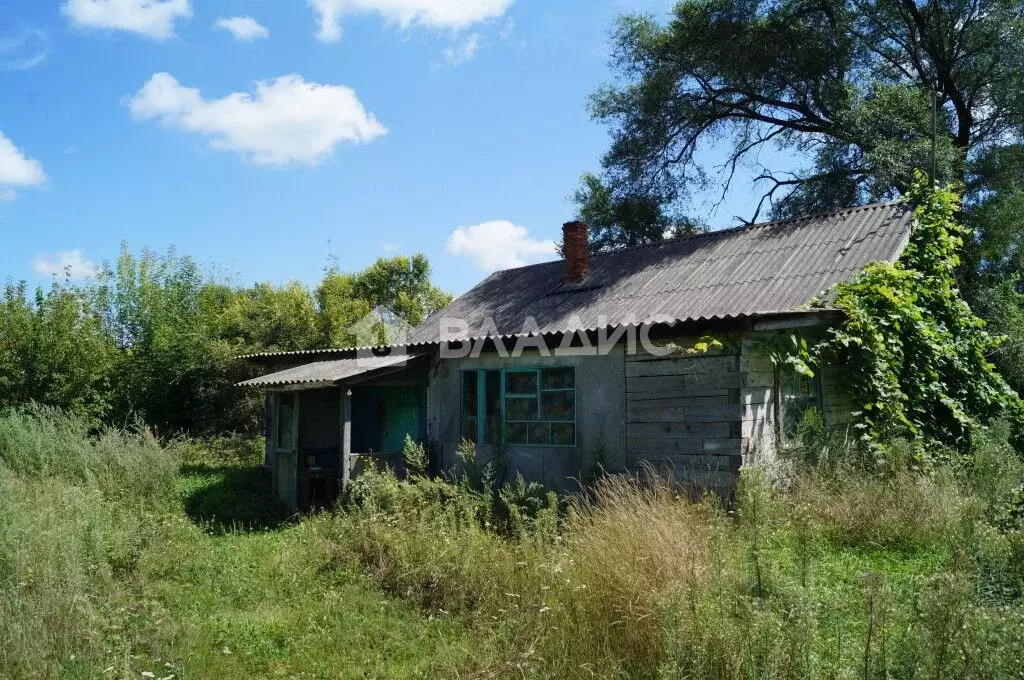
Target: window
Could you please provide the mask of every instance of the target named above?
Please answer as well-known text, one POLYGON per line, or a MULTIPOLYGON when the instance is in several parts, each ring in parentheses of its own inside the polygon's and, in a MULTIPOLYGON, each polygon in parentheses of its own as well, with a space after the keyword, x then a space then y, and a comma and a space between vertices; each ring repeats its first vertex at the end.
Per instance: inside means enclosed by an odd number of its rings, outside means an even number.
POLYGON ((277 393, 275 400, 275 429, 274 438, 275 449, 279 451, 294 451, 296 446, 297 404, 295 394, 289 393, 277 393))
POLYGON ((503 441, 508 444, 546 446, 574 446, 576 441, 575 422, 575 371, 571 366, 539 369, 514 369, 462 372, 462 436, 475 441, 491 444, 503 441))
POLYGON ((779 435, 783 447, 798 445, 806 422, 810 414, 820 412, 821 400, 819 381, 817 377, 807 377, 791 371, 780 370, 777 375, 778 403, 781 429, 779 435))

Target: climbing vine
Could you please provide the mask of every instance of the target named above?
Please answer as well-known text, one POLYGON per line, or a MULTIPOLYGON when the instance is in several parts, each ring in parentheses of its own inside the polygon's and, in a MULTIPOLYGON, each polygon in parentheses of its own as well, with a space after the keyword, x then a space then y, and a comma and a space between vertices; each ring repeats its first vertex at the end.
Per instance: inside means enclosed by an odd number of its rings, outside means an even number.
POLYGON ((959 251, 968 232, 955 220, 960 198, 951 190, 932 187, 920 173, 908 198, 914 206, 914 224, 908 245, 897 263, 873 263, 852 281, 838 285, 831 305, 845 312, 845 320, 812 349, 815 356, 828 356, 849 370, 849 388, 858 408, 854 415, 859 436, 880 463, 885 461, 886 443, 899 439, 913 441, 923 456, 925 443, 936 442, 966 451, 977 428, 1002 415, 1024 425, 1024 403, 995 370, 988 357, 1002 340, 986 332, 984 323, 960 297, 955 277, 959 251))

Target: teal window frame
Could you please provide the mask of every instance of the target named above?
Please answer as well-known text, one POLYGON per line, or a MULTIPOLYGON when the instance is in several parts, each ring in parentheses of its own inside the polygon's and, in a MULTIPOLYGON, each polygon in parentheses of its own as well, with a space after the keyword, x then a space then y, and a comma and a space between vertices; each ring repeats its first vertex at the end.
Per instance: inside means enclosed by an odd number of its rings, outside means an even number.
MULTIPOLYGON (((542 367, 500 368, 500 440, 502 444, 520 447, 549 448, 569 448, 577 446, 578 439, 576 414, 578 407, 575 366, 550 366, 542 367), (542 419, 543 399, 544 393, 564 393, 571 392, 573 396, 572 419, 542 419), (508 432, 510 422, 514 424, 547 424, 552 428, 547 443, 529 442, 529 434, 526 442, 508 442, 508 432), (507 411, 507 404, 509 399, 536 399, 536 417, 532 420, 508 420, 507 411), (544 370, 571 370, 573 376, 572 387, 564 388, 543 388, 543 374, 544 370), (508 378, 509 374, 533 374, 535 378, 535 391, 531 393, 517 393, 507 391, 508 378), (554 443, 553 427, 559 424, 572 426, 572 443, 554 443)), ((499 369, 466 369, 460 372, 460 429, 464 438, 468 434, 462 431, 464 422, 470 418, 465 415, 466 383, 466 373, 476 373, 476 430, 474 442, 484 442, 486 438, 486 385, 487 373, 499 369)))

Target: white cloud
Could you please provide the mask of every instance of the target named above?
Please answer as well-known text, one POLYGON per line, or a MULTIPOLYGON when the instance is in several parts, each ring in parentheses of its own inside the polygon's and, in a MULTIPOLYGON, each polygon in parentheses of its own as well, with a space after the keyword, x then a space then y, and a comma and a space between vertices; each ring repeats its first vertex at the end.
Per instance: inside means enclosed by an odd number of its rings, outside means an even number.
POLYGON ((406 28, 415 23, 431 28, 450 29, 463 29, 477 23, 501 17, 515 0, 308 0, 316 15, 319 24, 318 39, 325 42, 335 42, 341 38, 341 22, 343 17, 350 14, 379 14, 385 21, 406 28))
POLYGON ((180 19, 186 19, 192 16, 191 0, 68 0, 62 7, 63 13, 68 16, 75 25, 87 28, 128 31, 159 40, 171 39, 175 34, 175 22, 180 19))
POLYGON ((216 20, 214 27, 229 31, 237 40, 245 42, 252 42, 256 40, 268 38, 270 34, 268 29, 262 25, 251 16, 235 16, 237 17, 221 18, 216 20))
POLYGON ((49 52, 49 37, 45 32, 32 28, 24 28, 18 33, 6 36, 0 36, 0 71, 19 71, 28 70, 42 64, 47 59, 49 52))
POLYGON ((553 240, 538 240, 531 238, 527 229, 506 220, 487 221, 473 226, 456 228, 449 237, 446 244, 446 249, 449 254, 469 258, 478 269, 488 272, 522 266, 530 263, 551 259, 556 255, 557 246, 553 240))
POLYGON ((99 272, 99 267, 85 258, 79 249, 58 252, 54 255, 47 253, 40 253, 35 256, 32 261, 33 270, 37 273, 43 275, 67 277, 71 279, 81 279, 93 277, 99 272))
POLYGON ((445 48, 442 53, 446 63, 451 66, 457 66, 466 62, 472 59, 483 45, 483 36, 478 33, 473 33, 467 37, 464 41, 456 45, 445 48))
POLYGON ((6 137, 0 131, 0 198, 6 202, 15 199, 15 188, 41 186, 47 179, 41 164, 37 161, 29 158, 6 137))
POLYGON ((313 165, 330 156, 338 145, 344 142, 365 143, 387 133, 386 128, 364 108, 353 90, 345 86, 310 83, 295 73, 270 80, 257 82, 255 95, 238 91, 216 100, 205 99, 198 89, 186 88, 168 73, 158 73, 151 77, 138 93, 125 101, 136 120, 158 119, 167 126, 202 135, 215 150, 238 152, 251 162, 261 165, 281 166, 298 163, 313 165))

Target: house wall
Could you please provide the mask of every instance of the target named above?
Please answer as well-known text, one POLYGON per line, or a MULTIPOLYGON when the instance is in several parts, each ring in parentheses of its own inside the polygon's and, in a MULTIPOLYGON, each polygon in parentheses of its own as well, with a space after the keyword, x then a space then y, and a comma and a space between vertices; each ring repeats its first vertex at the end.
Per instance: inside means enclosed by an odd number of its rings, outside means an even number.
MULTIPOLYGON (((626 356, 625 400, 627 412, 627 469, 635 473, 651 468, 660 473, 670 473, 679 481, 699 488, 726 491, 735 482, 741 460, 741 393, 743 385, 740 350, 734 338, 725 338, 723 349, 691 354, 674 353, 668 357, 655 356, 641 348, 634 354, 626 356)), ((692 347, 697 338, 674 338, 674 342, 681 347, 692 347)))
MULTIPOLYGON (((536 367, 573 366, 576 370, 576 423, 577 445, 573 447, 508 446, 503 450, 511 469, 522 473, 527 478, 561 490, 574 490, 593 475, 596 463, 609 470, 620 471, 626 468, 626 424, 624 399, 625 365, 623 348, 618 346, 605 356, 542 356, 534 350, 527 350, 521 358, 504 358, 495 353, 484 353, 477 358, 446 359, 434 362, 427 400, 427 427, 428 437, 445 471, 458 465, 456 450, 460 441, 461 374, 462 370, 536 367)), ((479 454, 485 458, 493 453, 490 447, 482 446, 479 454)))
POLYGON ((852 423, 852 413, 856 410, 852 397, 844 388, 847 378, 843 367, 832 364, 824 364, 819 370, 822 398, 822 412, 827 429, 834 434, 839 435, 852 423))
POLYGON ((777 459, 777 426, 776 373, 774 364, 764 344, 769 333, 752 332, 744 334, 741 343, 740 368, 742 375, 742 385, 740 390, 741 422, 740 427, 742 464, 746 466, 772 464, 777 459))

